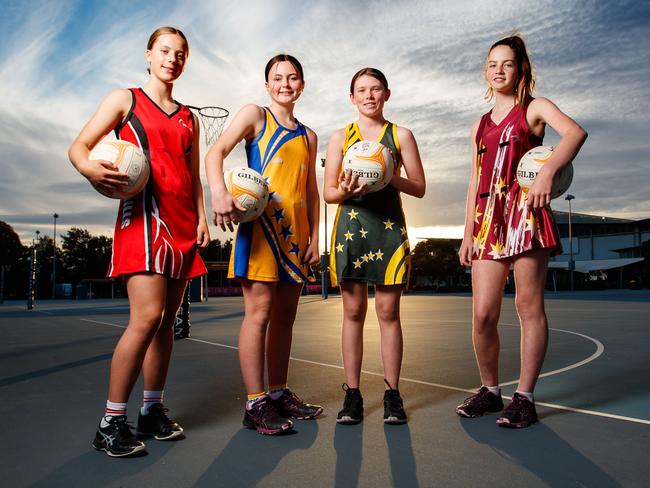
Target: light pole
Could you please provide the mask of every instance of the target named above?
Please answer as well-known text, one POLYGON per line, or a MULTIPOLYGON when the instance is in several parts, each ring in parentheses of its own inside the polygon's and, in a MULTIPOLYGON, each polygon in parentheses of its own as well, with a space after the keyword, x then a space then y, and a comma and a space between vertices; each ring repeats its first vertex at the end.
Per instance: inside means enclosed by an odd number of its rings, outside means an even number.
POLYGON ((32 251, 30 267, 28 279, 27 309, 32 311, 36 297, 36 285, 37 287, 36 279, 37 255, 36 246, 38 243, 40 231, 36 229, 36 238, 32 240, 32 251))
MULTIPOLYGON (((323 300, 328 298, 328 278, 329 256, 327 248, 327 203, 324 199, 324 218, 325 222, 324 231, 324 245, 325 247, 324 252, 321 256, 321 268, 322 296, 323 300)), ((324 167, 326 159, 325 158, 321 158, 322 167, 324 167)))
POLYGON ((565 198, 568 202, 568 230, 569 236, 570 258, 569 262, 570 280, 570 288, 572 292, 574 289, 574 279, 573 272, 575 268, 575 263, 573 257, 572 234, 572 229, 571 214, 572 216, 571 207, 571 200, 575 199, 575 195, 567 194, 565 198))
POLYGON ((56 297, 56 221, 59 216, 56 212, 53 215, 54 226, 53 227, 53 252, 52 275, 52 298, 55 299, 56 297))

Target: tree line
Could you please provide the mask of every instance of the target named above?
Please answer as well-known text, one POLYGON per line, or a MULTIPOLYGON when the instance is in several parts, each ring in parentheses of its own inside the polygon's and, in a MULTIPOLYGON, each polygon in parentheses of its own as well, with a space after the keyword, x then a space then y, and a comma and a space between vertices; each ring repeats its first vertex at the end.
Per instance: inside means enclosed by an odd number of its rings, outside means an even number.
MULTIPOLYGON (((65 233, 57 237, 56 254, 54 250, 54 239, 49 236, 40 237, 28 245, 24 245, 15 231, 8 223, 0 221, 0 263, 4 276, 4 299, 21 299, 27 297, 28 281, 31 259, 35 252, 37 265, 36 296, 42 298, 52 298, 52 272, 55 254, 56 280, 57 284, 70 283, 73 289, 84 280, 105 278, 110 263, 112 248, 112 237, 92 235, 86 228, 72 227, 65 233)), ((206 249, 200 251, 204 261, 228 261, 232 245, 231 238, 223 243, 216 238, 206 249)))
MULTIPOLYGON (((11 226, 5 222, 0 221, 0 265, 4 270, 4 298, 22 299, 27 296, 30 261, 32 254, 36 252, 37 266, 36 295, 41 298, 50 298, 52 294, 52 266, 54 255, 54 241, 49 235, 34 240, 32 244, 25 246, 11 226)), ((94 236, 86 228, 72 227, 57 239, 56 260, 56 280, 57 284, 70 283, 73 289, 84 280, 105 278, 110 263, 112 247, 112 238, 102 235, 94 236)), ((412 251, 411 288, 416 289, 446 291, 467 289, 469 277, 459 263, 457 252, 459 241, 451 239, 428 239, 419 242, 412 251)), ((217 239, 210 242, 208 248, 199 250, 203 260, 211 262, 225 262, 229 260, 233 239, 228 239, 223 242, 217 239)), ((225 270, 209 271, 208 283, 212 286, 228 286, 225 270)))

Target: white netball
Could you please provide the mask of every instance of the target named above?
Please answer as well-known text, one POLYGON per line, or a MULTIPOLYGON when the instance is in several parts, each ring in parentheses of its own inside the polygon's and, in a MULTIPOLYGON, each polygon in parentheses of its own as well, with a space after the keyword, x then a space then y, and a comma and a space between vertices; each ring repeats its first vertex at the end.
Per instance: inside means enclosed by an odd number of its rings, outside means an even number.
MULTIPOLYGON (((537 174, 552 154, 553 148, 548 146, 538 146, 528 151, 521 159, 518 165, 517 172, 517 179, 521 187, 527 190, 531 187, 537 174)), ((554 177, 551 194, 551 198, 554 199, 565 193, 569 188, 572 182, 573 176, 573 165, 570 163, 560 170, 554 177)))
POLYGON ((108 192, 95 188, 102 194, 110 198, 119 199, 125 199, 132 198, 143 190, 148 180, 150 173, 149 163, 145 155, 141 149, 135 145, 127 141, 119 140, 103 140, 96 145, 89 154, 89 160, 105 160, 114 163, 120 172, 125 173, 129 176, 128 184, 119 190, 115 190, 108 192))
POLYGON ((343 170, 351 170, 353 174, 357 174, 359 185, 366 184, 368 188, 369 192, 376 192, 388 185, 395 171, 395 165, 393 156, 391 152, 387 147, 380 143, 375 141, 358 141, 347 149, 343 159, 343 170))
POLYGON ((249 222, 258 218, 264 211, 269 199, 269 191, 267 182, 260 173, 248 167, 238 167, 227 170, 224 176, 227 188, 231 195, 241 203, 247 209, 240 216, 240 222, 249 222))

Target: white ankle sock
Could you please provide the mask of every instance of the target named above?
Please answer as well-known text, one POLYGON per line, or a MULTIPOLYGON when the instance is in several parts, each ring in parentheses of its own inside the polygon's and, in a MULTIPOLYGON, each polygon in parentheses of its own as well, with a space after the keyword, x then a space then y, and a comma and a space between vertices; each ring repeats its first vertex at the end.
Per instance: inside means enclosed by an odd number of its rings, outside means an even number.
POLYGON ((531 402, 534 402, 533 392, 526 392, 518 390, 515 392, 525 397, 531 402))
POLYGON ((101 420, 100 425, 103 429, 104 428, 109 425, 108 420, 113 417, 118 416, 126 416, 127 412, 127 403, 112 402, 107 399, 104 415, 101 420))
POLYGON ((158 390, 144 390, 143 395, 143 405, 140 410, 142 415, 147 415, 151 406, 157 403, 163 404, 164 390, 156 391, 158 390))
POLYGON ((492 386, 482 385, 484 386, 488 389, 490 393, 495 394, 493 395, 501 396, 501 390, 499 386, 492 386))

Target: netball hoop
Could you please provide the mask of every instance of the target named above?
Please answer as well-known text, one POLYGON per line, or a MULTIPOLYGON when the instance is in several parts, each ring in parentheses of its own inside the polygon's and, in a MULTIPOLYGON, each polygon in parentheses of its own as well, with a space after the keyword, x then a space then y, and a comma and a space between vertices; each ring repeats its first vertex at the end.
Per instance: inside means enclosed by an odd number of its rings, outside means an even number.
MULTIPOLYGON (((209 106, 199 107, 187 105, 189 109, 196 113, 201 122, 203 130, 206 146, 210 148, 221 134, 225 126, 226 120, 229 114, 228 110, 224 108, 216 106, 209 106)), ((188 282, 185 291, 181 305, 176 316, 174 328, 174 335, 175 339, 182 339, 190 336, 191 323, 189 318, 190 296, 190 282, 188 282)), ((205 297, 207 300, 207 292, 205 297)))
POLYGON ((224 129, 226 120, 229 114, 228 110, 224 108, 216 106, 203 106, 205 107, 187 106, 197 114, 201 122, 207 147, 210 147, 218 138, 224 129))

